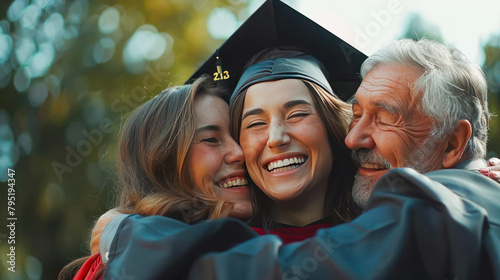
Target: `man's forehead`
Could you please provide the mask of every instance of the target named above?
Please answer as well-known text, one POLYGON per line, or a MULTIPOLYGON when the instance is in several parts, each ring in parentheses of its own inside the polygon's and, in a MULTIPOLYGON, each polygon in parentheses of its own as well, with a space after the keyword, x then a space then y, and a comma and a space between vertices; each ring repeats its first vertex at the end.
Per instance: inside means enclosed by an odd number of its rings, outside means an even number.
POLYGON ((365 77, 356 93, 350 101, 353 104, 367 103, 365 105, 373 105, 379 107, 384 107, 384 104, 396 103, 399 105, 408 105, 413 104, 416 96, 413 91, 415 81, 419 78, 422 73, 419 69, 411 66, 397 65, 381 65, 372 69, 365 77))

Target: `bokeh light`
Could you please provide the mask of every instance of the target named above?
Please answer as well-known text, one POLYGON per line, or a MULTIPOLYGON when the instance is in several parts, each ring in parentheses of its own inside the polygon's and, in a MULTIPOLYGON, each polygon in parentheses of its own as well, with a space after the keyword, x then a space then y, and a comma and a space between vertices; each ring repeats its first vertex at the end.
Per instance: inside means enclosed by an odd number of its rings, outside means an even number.
POLYGON ((39 259, 33 256, 29 255, 26 257, 25 264, 25 270, 26 274, 30 280, 37 280, 41 279, 43 270, 43 268, 42 264, 39 259))
POLYGON ((22 38, 16 42, 16 45, 15 52, 17 60, 20 65, 26 65, 29 61, 29 60, 36 52, 37 48, 35 42, 29 38, 22 38))
POLYGON ((46 36, 49 40, 55 41, 61 37, 63 35, 64 31, 64 20, 63 16, 59 13, 52 13, 43 24, 43 30, 46 36))
POLYGON ((11 152, 13 148, 14 144, 14 137, 11 129, 9 125, 5 124, 1 124, 0 127, 0 166, 3 168, 0 170, 4 170, 8 167, 12 167, 13 165, 13 161, 11 156, 11 152))
POLYGON ((27 67, 31 78, 35 78, 40 77, 45 75, 52 65, 54 61, 56 53, 54 46, 50 43, 42 43, 39 48, 39 51, 35 54, 34 54, 27 67))
POLYGON ((126 43, 123 53, 123 59, 127 70, 133 73, 139 73, 142 71, 146 61, 152 61, 158 59, 164 54, 167 48, 172 49, 173 42, 168 42, 170 43, 167 47, 167 37, 169 41, 172 37, 168 34, 159 34, 155 26, 146 24, 139 27, 126 43))
POLYGON ((32 148, 33 142, 29 132, 27 131, 25 131, 19 136, 17 141, 18 145, 21 149, 24 155, 30 155, 32 151, 32 148))
POLYGON ((98 24, 100 32, 104 34, 108 34, 112 33, 119 27, 120 21, 120 14, 118 10, 114 7, 110 7, 104 10, 99 18, 98 24))
POLYGON ((21 27, 27 30, 28 31, 33 30, 38 25, 41 13, 39 6, 35 4, 31 4, 22 11, 22 14, 19 20, 21 27))
POLYGON ((95 62, 99 63, 103 63, 107 62, 113 57, 115 50, 115 42, 111 39, 109 37, 105 37, 100 40, 95 45, 93 51, 93 57, 95 62))
POLYGON ((28 71, 27 71, 23 68, 19 70, 18 70, 14 76, 14 81, 13 79, 15 89, 19 92, 23 92, 27 90, 28 89, 31 82, 31 76, 28 71))
POLYGON ((215 8, 210 14, 207 21, 207 27, 210 34, 214 39, 226 39, 236 30, 239 25, 238 21, 234 13, 228 9, 224 8, 215 8))
POLYGON ((34 107, 38 107, 42 105, 45 101, 48 95, 48 90, 43 81, 37 81, 33 82, 28 91, 28 99, 30 104, 34 107))
POLYGON ((0 64, 5 62, 10 56, 10 55, 12 48, 12 39, 10 35, 6 34, 0 33, 0 64))
MULTIPOLYGON (((0 170, 5 170, 14 167, 17 162, 19 158, 19 148, 14 141, 14 134, 11 128, 10 123, 11 122, 9 114, 4 110, 0 108, 0 170)), ((0 172, 0 182, 6 182, 8 178, 8 172, 0 172)))
POLYGON ((12 2, 7 11, 7 16, 10 21, 13 22, 17 21, 21 15, 21 13, 26 6, 28 5, 29 1, 27 0, 16 0, 12 2))

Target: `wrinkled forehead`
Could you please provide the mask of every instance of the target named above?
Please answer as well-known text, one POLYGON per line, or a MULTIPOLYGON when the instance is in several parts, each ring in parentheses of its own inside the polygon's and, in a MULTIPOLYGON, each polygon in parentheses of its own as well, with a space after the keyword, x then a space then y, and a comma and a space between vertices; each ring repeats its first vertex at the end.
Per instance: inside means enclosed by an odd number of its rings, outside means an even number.
POLYGON ((370 70, 363 80, 355 95, 351 100, 351 103, 365 105, 375 105, 383 103, 395 103, 401 106, 409 106, 411 108, 420 102, 421 97, 419 93, 415 92, 415 82, 422 76, 423 71, 415 67, 411 66, 396 64, 390 64, 386 65, 379 65, 370 70))

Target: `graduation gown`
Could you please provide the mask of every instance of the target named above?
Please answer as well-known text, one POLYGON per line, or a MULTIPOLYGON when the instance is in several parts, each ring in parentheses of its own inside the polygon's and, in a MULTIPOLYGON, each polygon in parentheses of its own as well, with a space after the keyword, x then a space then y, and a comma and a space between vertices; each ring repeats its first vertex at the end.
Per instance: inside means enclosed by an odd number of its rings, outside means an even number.
POLYGON ((229 218, 202 222, 192 225, 187 224, 174 219, 158 216, 122 215, 112 220, 122 219, 116 230, 110 227, 106 227, 100 240, 101 245, 110 241, 106 236, 114 235, 108 249, 101 248, 101 253, 107 256, 107 264, 102 279, 186 279, 192 263, 199 257, 210 252, 217 252, 227 250, 238 244, 259 235, 248 226, 239 220, 229 218))
POLYGON ((284 246, 280 240, 273 236, 263 236, 244 243, 226 252, 206 255, 196 262, 191 271, 190 279, 399 279, 500 279, 500 187, 496 182, 476 172, 461 170, 441 170, 422 175, 408 168, 390 170, 377 184, 366 211, 352 222, 319 231, 314 238, 284 246))
POLYGON ((118 278, 121 272, 142 279, 178 279, 187 275, 192 279, 442 279, 500 279, 500 187, 496 182, 476 172, 464 170, 441 170, 422 175, 408 168, 390 170, 376 185, 366 211, 352 222, 325 229, 320 229, 313 238, 286 245, 276 236, 268 235, 253 238, 256 234, 243 223, 233 219, 209 221, 190 226, 168 218, 132 216, 124 220, 111 245, 110 258, 103 279, 118 278))

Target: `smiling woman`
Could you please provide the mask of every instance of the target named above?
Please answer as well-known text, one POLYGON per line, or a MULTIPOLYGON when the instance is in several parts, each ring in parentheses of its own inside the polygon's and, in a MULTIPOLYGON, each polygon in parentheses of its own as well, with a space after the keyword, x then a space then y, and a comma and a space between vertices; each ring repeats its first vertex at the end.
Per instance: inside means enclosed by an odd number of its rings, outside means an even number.
POLYGON ((245 149, 246 158, 248 162, 247 166, 253 180, 267 196, 273 200, 275 205, 274 210, 276 218, 282 223, 287 224, 307 225, 311 222, 324 218, 324 211, 322 203, 314 203, 323 200, 326 194, 328 183, 328 178, 331 171, 333 161, 331 149, 327 137, 326 129, 313 104, 313 100, 306 86, 302 81, 293 79, 278 80, 254 85, 248 89, 243 110, 244 117, 242 121, 240 133, 240 143, 245 149), (288 216, 285 212, 299 212, 303 214, 295 219, 293 214, 288 216), (280 207, 282 203, 297 206, 292 208, 288 206, 280 207), (312 205, 317 205, 316 209, 310 209, 312 205), (298 207, 307 209, 293 209, 298 207))
POLYGON ((222 98, 208 94, 202 94, 194 100, 194 109, 196 128, 189 150, 186 156, 187 171, 190 178, 190 184, 196 188, 199 192, 207 194, 213 197, 225 198, 235 203, 230 216, 244 219, 249 217, 251 208, 245 170, 243 163, 243 153, 239 145, 234 141, 229 132, 229 106, 222 98))
MULTIPOLYGON (((192 223, 207 219, 213 219, 228 216, 246 220, 253 214, 247 184, 243 153, 240 147, 234 140, 229 131, 229 107, 223 98, 225 91, 213 86, 207 77, 201 77, 191 85, 169 88, 134 111, 126 122, 122 129, 117 162, 120 182, 117 186, 119 194, 118 212, 145 216, 158 215, 170 217, 186 223, 192 223)), ((101 256, 95 245, 92 249, 93 256, 85 263, 74 279, 85 279, 90 275, 99 275, 103 269, 101 256)), ((73 277, 74 269, 88 259, 83 258, 67 266, 60 274, 60 279, 68 279, 73 277)), ((105 214, 104 218, 106 224, 110 219, 105 214)), ((118 214, 110 213, 111 219, 118 214)), ((97 231, 102 231, 97 224, 97 231)), ((97 246, 99 242, 91 242, 97 246)))
POLYGON ((239 140, 245 155, 247 169, 252 180, 258 188, 252 188, 256 213, 252 220, 253 225, 264 230, 255 229, 260 233, 272 232, 281 236, 285 242, 298 241, 308 236, 288 236, 288 230, 283 231, 279 228, 314 226, 314 230, 347 221, 355 215, 357 210, 351 199, 350 187, 355 169, 344 142, 351 114, 349 105, 337 98, 327 84, 322 64, 311 56, 298 51, 271 48, 263 51, 250 60, 249 65, 232 96, 231 117, 234 121, 232 128, 234 135, 239 135, 239 140))

